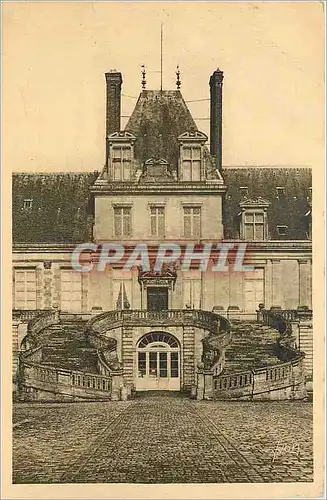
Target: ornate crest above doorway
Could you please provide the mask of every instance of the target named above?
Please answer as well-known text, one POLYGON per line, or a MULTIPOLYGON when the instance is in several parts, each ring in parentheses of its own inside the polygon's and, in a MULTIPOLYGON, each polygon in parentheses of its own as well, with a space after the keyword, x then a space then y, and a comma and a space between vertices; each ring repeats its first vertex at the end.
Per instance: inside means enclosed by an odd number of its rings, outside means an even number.
POLYGON ((153 270, 142 272, 141 270, 139 273, 138 280, 141 285, 141 287, 145 289, 149 286, 158 287, 166 287, 170 290, 173 290, 175 283, 177 275, 176 269, 173 267, 163 266, 161 272, 157 272, 153 270))

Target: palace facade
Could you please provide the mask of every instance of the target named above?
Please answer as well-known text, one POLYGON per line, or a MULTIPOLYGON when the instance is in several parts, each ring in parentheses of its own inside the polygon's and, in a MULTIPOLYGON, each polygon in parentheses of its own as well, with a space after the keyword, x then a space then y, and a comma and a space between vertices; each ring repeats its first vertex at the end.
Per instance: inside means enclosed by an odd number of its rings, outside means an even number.
MULTIPOLYGON (((258 311, 278 311, 286 320, 285 311, 292 316, 297 349, 306 350, 306 378, 310 378, 312 366, 312 325, 304 336, 297 311, 306 311, 307 323, 312 308, 311 299, 312 252, 311 237, 311 170, 307 168, 262 166, 227 166, 222 163, 222 116, 223 72, 217 69, 210 78, 210 140, 197 126, 179 89, 162 91, 142 89, 125 129, 121 130, 121 102, 122 74, 116 71, 107 72, 105 165, 100 172, 22 173, 13 175, 13 331, 14 375, 24 364, 39 373, 46 369, 39 383, 28 383, 26 374, 20 377, 30 393, 41 395, 54 394, 53 383, 77 385, 77 377, 90 376, 90 389, 97 389, 104 381, 93 377, 110 377, 113 369, 107 359, 113 360, 120 375, 120 383, 127 391, 155 389, 188 390, 198 385, 198 367, 205 360, 204 343, 216 327, 221 332, 229 330, 224 323, 245 324, 244 331, 258 320, 258 311), (139 243, 145 243, 154 255, 160 243, 177 243, 184 250, 188 244, 202 245, 223 242, 236 246, 243 241, 249 250, 247 257, 255 270, 235 272, 231 258, 224 272, 201 271, 196 264, 184 272, 179 265, 168 266, 160 273, 140 270, 137 266, 126 272, 118 263, 99 271, 95 265, 90 272, 78 272, 72 268, 71 255, 77 244, 92 242, 97 244, 116 242, 131 250, 139 243), (73 345, 70 355, 65 349, 68 331, 81 333, 88 332, 88 346, 73 345), (90 363, 104 337, 114 341, 104 364, 98 360, 90 363), (38 354, 29 363, 28 357, 32 351, 38 354), (75 365, 71 359, 74 348, 77 359, 75 365)), ((98 255, 84 251, 83 264, 97 263, 98 255)), ((219 343, 220 361, 216 375, 224 374, 225 357, 219 343)))

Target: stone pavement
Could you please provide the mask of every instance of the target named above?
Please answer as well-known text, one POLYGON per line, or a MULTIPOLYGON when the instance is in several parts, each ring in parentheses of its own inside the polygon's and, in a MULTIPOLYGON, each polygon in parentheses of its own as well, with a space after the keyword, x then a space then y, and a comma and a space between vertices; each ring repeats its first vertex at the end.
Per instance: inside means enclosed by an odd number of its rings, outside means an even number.
POLYGON ((313 458, 312 453, 312 407, 311 403, 291 402, 214 402, 192 401, 178 394, 148 393, 126 402, 69 403, 61 404, 18 404, 14 405, 13 458, 13 483, 111 483, 172 483, 275 482, 312 481, 313 458))

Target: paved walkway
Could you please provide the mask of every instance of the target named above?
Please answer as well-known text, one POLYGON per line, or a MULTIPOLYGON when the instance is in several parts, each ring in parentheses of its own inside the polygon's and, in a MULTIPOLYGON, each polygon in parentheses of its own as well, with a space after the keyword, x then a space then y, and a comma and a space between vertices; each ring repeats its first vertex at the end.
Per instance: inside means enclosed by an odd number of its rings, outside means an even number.
POLYGON ((72 483, 76 482, 95 483, 115 482, 146 483, 169 483, 276 482, 312 481, 312 406, 308 403, 283 402, 279 403, 197 402, 171 394, 148 394, 127 402, 55 404, 19 404, 14 407, 13 476, 15 483, 72 483))

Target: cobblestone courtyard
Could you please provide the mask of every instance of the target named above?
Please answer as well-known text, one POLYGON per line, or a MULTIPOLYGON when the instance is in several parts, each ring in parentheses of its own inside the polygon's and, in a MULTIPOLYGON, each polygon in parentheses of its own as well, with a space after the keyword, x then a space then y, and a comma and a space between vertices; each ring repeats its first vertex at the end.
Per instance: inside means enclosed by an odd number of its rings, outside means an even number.
POLYGON ((118 482, 125 483, 256 482, 305 482, 313 480, 312 437, 312 405, 308 403, 292 402, 253 403, 249 402, 198 402, 172 394, 146 394, 127 402, 117 402, 57 404, 15 404, 13 419, 13 483, 93 483, 118 482))

